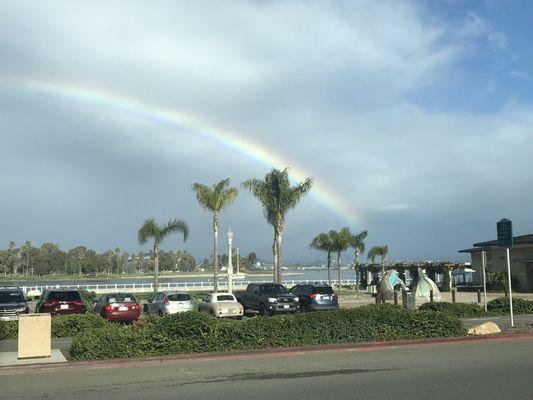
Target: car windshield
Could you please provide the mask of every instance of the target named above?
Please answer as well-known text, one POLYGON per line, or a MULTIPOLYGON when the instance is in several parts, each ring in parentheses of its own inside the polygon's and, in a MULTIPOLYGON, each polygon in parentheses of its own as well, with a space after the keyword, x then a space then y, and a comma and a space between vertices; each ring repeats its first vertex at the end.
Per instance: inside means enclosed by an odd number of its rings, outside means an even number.
POLYGON ((320 294, 333 294, 333 290, 331 287, 327 286, 318 286, 320 287, 316 287, 313 289, 313 293, 320 294))
POLYGON ((136 302, 136 300, 134 296, 130 294, 117 294, 113 295, 110 295, 108 299, 109 304, 110 303, 121 302, 136 302))
POLYGON ((50 292, 47 300, 50 301, 81 301, 81 299, 80 294, 76 291, 54 291, 50 292))
POLYGON ((227 294, 229 295, 218 295, 217 297, 217 301, 221 302, 226 301, 236 301, 233 295, 227 294))
POLYGON ((268 284, 270 285, 265 285, 261 286, 261 294, 271 294, 275 295, 280 294, 288 294, 288 290, 283 286, 279 284, 268 284))
POLYGON ((169 301, 190 301, 191 298, 190 295, 186 294, 171 294, 167 296, 169 301))
POLYGON ((21 293, 22 292, 16 291, 9 292, 7 291, 1 291, 0 294, 0 303, 19 303, 24 302, 24 299, 21 293))

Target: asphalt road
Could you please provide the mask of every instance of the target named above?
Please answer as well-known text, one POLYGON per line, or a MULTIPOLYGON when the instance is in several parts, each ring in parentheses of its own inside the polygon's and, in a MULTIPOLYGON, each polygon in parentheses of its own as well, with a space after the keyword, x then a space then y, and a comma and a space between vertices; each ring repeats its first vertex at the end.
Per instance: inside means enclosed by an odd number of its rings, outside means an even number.
POLYGON ((79 364, 72 366, 59 366, 52 369, 38 368, 0 369, 0 399, 113 399, 117 400, 188 399, 297 399, 316 400, 345 399, 470 399, 514 399, 533 399, 533 338, 526 339, 496 340, 375 349, 332 351, 309 353, 235 356, 223 359, 214 359, 91 364, 79 364))

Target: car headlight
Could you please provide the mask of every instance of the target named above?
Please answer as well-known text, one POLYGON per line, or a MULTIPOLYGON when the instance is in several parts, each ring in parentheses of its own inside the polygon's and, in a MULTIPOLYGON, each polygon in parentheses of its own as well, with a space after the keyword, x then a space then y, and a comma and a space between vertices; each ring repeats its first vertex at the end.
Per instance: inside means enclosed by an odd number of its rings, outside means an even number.
POLYGON ((273 303, 277 302, 277 298, 268 298, 269 302, 272 303, 273 303))
POLYGON ((294 297, 294 301, 297 302, 299 301, 299 297, 294 297))

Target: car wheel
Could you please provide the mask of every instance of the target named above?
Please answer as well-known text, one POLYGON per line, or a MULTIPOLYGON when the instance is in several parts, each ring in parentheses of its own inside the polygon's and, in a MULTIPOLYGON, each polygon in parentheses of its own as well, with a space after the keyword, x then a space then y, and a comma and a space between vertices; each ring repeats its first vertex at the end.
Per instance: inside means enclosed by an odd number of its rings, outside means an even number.
POLYGON ((263 304, 261 304, 260 307, 259 314, 263 316, 269 316, 270 314, 267 309, 265 305, 263 304))

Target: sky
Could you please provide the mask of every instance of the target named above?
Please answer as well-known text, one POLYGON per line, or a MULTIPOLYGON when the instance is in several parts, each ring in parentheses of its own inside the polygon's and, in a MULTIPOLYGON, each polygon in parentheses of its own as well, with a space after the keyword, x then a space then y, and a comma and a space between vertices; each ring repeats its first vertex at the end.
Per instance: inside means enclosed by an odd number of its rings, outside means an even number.
POLYGON ((533 233, 533 91, 532 2, 527 0, 453 1, 204 1, 186 2, 98 1, 84 2, 56 1, 34 2, 17 0, 0 2, 0 249, 10 244, 54 242, 67 249, 82 245, 101 251, 118 247, 133 254, 150 247, 137 245, 137 231, 146 218, 153 217, 162 223, 180 217, 190 225, 191 235, 185 244, 179 236, 169 237, 160 247, 168 250, 187 249, 200 259, 210 256, 212 245, 212 215, 200 208, 190 187, 195 182, 211 184, 226 178, 241 191, 236 201, 221 214, 221 249, 226 247, 225 233, 231 225, 235 244, 243 255, 254 250, 262 259, 270 259, 273 234, 262 213, 261 204, 239 185, 248 178, 263 178, 270 169, 289 167, 294 182, 313 176, 316 186, 287 217, 282 249, 283 260, 304 262, 324 259, 324 255, 307 248, 315 234, 348 226, 354 232, 368 229, 367 248, 388 243, 390 260, 468 260, 456 251, 496 237, 496 222, 504 216, 513 220, 515 234, 533 233))

